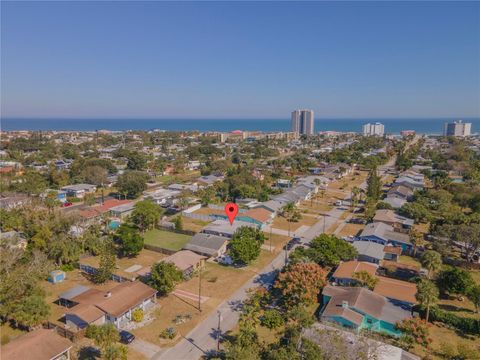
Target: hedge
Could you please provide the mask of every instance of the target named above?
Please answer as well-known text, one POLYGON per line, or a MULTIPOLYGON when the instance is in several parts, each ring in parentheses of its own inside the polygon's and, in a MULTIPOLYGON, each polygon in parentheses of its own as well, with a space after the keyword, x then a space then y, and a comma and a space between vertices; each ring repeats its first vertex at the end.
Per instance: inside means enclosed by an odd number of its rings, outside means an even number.
MULTIPOLYGON (((429 320, 433 322, 434 321, 440 322, 455 328, 466 334, 480 335, 480 319, 476 318, 467 318, 458 316, 450 312, 441 309, 435 306, 430 308, 429 316, 429 320)), ((419 312, 421 313, 422 317, 425 317, 425 309, 418 308, 419 312)))

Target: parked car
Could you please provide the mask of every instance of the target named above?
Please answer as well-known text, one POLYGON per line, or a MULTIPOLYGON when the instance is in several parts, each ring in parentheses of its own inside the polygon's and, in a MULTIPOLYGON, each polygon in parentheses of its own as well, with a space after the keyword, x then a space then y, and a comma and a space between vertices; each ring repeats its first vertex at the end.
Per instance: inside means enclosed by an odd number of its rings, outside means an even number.
POLYGON ((62 204, 61 207, 68 207, 73 205, 72 202, 66 202, 62 204))
POLYGON ((119 332, 120 337, 120 341, 125 344, 128 344, 132 342, 135 338, 135 336, 131 333, 127 331, 123 330, 119 332))
POLYGON ((294 246, 294 245, 302 243, 301 242, 301 238, 299 237, 293 237, 284 247, 284 249, 289 250, 293 248, 294 246))
POLYGON ((349 223, 356 224, 366 224, 366 220, 362 218, 351 218, 349 221, 349 223))
POLYGON ((234 263, 232 258, 228 255, 222 255, 217 258, 218 263, 225 265, 232 265, 234 263))

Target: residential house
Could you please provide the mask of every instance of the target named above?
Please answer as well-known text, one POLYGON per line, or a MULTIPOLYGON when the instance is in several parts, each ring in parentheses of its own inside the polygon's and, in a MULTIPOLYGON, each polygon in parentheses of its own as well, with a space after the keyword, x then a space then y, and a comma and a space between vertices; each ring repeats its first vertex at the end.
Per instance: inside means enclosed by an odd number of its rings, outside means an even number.
POLYGON ((414 220, 397 214, 393 210, 385 209, 377 210, 373 219, 373 222, 380 222, 384 223, 393 227, 395 231, 404 233, 408 233, 414 224, 414 220))
POLYGON ((2 193, 0 196, 0 209, 9 210, 10 210, 25 206, 30 203, 31 203, 32 199, 27 194, 19 193, 2 193))
POLYGON ((209 175, 205 175, 207 176, 202 176, 196 179, 197 182, 199 186, 204 186, 206 187, 211 186, 215 183, 219 181, 222 181, 224 177, 223 176, 209 175))
POLYGON ((391 226, 381 222, 377 222, 373 223, 367 224, 358 238, 359 240, 364 241, 370 241, 378 243, 385 245, 389 244, 395 246, 401 247, 403 251, 407 251, 411 250, 413 246, 410 241, 409 235, 402 233, 394 231, 394 228, 391 226))
POLYGON ((100 325, 106 323, 112 323, 119 329, 123 328, 132 318, 132 312, 139 308, 145 311, 152 306, 156 301, 156 290, 141 282, 137 281, 131 282, 124 282, 107 291, 103 291, 82 286, 75 287, 59 295, 59 302, 69 308, 65 316, 66 323, 68 327, 78 330, 86 327, 91 324, 100 325))
POLYGON ((357 250, 358 254, 357 260, 363 262, 368 262, 376 264, 380 264, 380 263, 385 257, 384 245, 372 242, 362 241, 355 241, 351 244, 357 250))
POLYGON ((411 200, 413 197, 413 190, 409 187, 402 185, 396 185, 394 184, 389 190, 387 194, 387 198, 398 198, 407 201, 411 200))
POLYGON ((169 190, 186 191, 184 190, 194 192, 198 191, 198 185, 192 184, 180 184, 176 183, 175 184, 171 184, 167 187, 169 190))
POLYGON ((373 291, 387 298, 392 302, 400 306, 410 309, 416 302, 415 296, 417 289, 415 283, 394 279, 378 275, 377 273, 379 266, 375 264, 365 262, 353 261, 348 261, 346 262, 342 262, 337 268, 331 278, 331 281, 342 286, 353 286, 358 285, 358 282, 353 275, 361 271, 365 271, 374 277, 378 279, 378 281, 373 291))
POLYGON ((268 200, 268 201, 260 203, 255 207, 258 208, 263 208, 271 212, 272 212, 274 217, 280 212, 282 207, 286 205, 286 203, 284 202, 279 201, 275 200, 268 200))
POLYGON ((181 250, 162 260, 162 261, 174 264, 178 269, 182 271, 184 278, 190 277, 195 271, 204 266, 205 256, 200 255, 190 250, 181 250))
POLYGON ((401 247, 397 247, 390 245, 386 245, 388 246, 384 246, 384 260, 395 262, 397 262, 399 258, 402 253, 402 249, 401 247))
POLYGON ((354 285, 358 282, 353 278, 353 274, 364 271, 374 277, 379 266, 376 264, 368 262, 363 262, 354 260, 356 261, 351 261, 343 262, 338 266, 334 272, 331 277, 331 281, 339 285, 348 286, 354 285))
POLYGON ((192 251, 201 255, 214 258, 218 257, 222 255, 226 252, 228 241, 229 243, 229 238, 205 233, 196 233, 191 239, 183 248, 183 249, 192 251))
POLYGON ((388 196, 382 200, 384 202, 388 204, 394 209, 400 209, 407 201, 408 200, 398 197, 392 196, 388 196))
POLYGON ((251 223, 255 225, 261 229, 264 225, 268 224, 273 220, 274 214, 270 211, 263 208, 255 208, 247 211, 244 213, 236 215, 236 220, 251 223))
POLYGON ((73 345, 71 341, 66 338, 61 336, 53 329, 38 329, 18 337, 4 345, 2 345, 1 352, 1 358, 4 360, 28 360, 32 359, 39 360, 70 360, 70 351, 73 345))
POLYGON ((321 321, 333 322, 354 330, 358 332, 364 329, 394 336, 401 336, 401 331, 397 330, 395 326, 397 322, 407 319, 412 317, 411 312, 393 303, 387 298, 368 289, 359 287, 340 287, 327 285, 322 292, 322 298, 324 306, 321 312, 321 321))
POLYGON ((160 188, 162 189, 156 189, 152 191, 145 191, 144 194, 145 199, 149 199, 151 200, 158 205, 159 205, 163 207, 167 207, 174 204, 175 203, 175 199, 181 192, 177 190, 172 190, 166 189, 160 188))
POLYGON ((232 225, 228 220, 223 220, 219 219, 212 222, 204 227, 201 232, 203 233, 221 236, 231 239, 238 228, 245 226, 256 228, 258 227, 255 224, 238 220, 235 220, 232 225))
POLYGON ((78 198, 83 198, 86 194, 95 192, 97 188, 95 185, 87 184, 74 184, 76 185, 71 185, 62 187, 61 190, 63 190, 67 192, 67 196, 70 196, 78 198))
POLYGON ((111 216, 112 216, 122 219, 126 217, 132 213, 134 209, 135 204, 132 202, 131 202, 119 205, 109 208, 110 212, 111 216))

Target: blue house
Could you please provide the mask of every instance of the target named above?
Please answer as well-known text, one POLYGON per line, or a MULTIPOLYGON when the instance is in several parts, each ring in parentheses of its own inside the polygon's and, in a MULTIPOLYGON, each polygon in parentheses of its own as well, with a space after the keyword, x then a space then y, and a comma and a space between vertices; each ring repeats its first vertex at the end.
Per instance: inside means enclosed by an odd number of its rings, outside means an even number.
POLYGON ((358 239, 362 241, 369 241, 385 245, 389 244, 394 246, 401 247, 403 252, 410 251, 413 246, 410 241, 409 235, 404 233, 396 232, 393 227, 384 223, 380 222, 375 222, 373 223, 367 224, 362 232, 359 236, 358 239))
POLYGON ((328 285, 324 288, 322 294, 323 306, 321 312, 321 320, 327 322, 333 322, 359 332, 364 329, 371 331, 383 333, 397 337, 402 335, 401 331, 395 328, 396 323, 405 319, 411 318, 411 312, 395 304, 383 296, 375 293, 365 288, 357 287, 341 287, 328 285))

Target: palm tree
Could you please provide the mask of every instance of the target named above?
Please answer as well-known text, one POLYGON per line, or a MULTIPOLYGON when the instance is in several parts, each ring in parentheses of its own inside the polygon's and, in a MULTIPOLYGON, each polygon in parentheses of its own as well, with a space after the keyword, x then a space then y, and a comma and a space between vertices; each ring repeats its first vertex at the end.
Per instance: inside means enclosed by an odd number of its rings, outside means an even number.
POLYGON ((428 270, 428 278, 431 278, 431 273, 440 270, 442 266, 442 259, 441 255, 437 252, 432 250, 427 250, 423 255, 421 259, 421 262, 422 266, 428 270))
POLYGON ((416 298, 419 303, 424 307, 426 307, 426 321, 428 324, 430 306, 434 305, 438 301, 439 291, 435 284, 428 280, 422 279, 417 285, 417 289, 416 298))
POLYGON ((413 255, 415 258, 417 247, 423 245, 424 243, 423 238, 423 234, 414 229, 412 229, 410 233, 410 242, 412 243, 413 247, 413 255))
POLYGON ((292 202, 290 202, 286 204, 286 205, 282 207, 281 212, 281 216, 285 218, 287 220, 288 224, 288 234, 290 237, 290 224, 294 215, 296 211, 296 207, 294 203, 292 202))
POLYGON ((361 194, 360 188, 359 188, 355 186, 355 187, 352 188, 351 193, 351 200, 352 214, 357 205, 359 200, 360 200, 360 192, 361 194))

